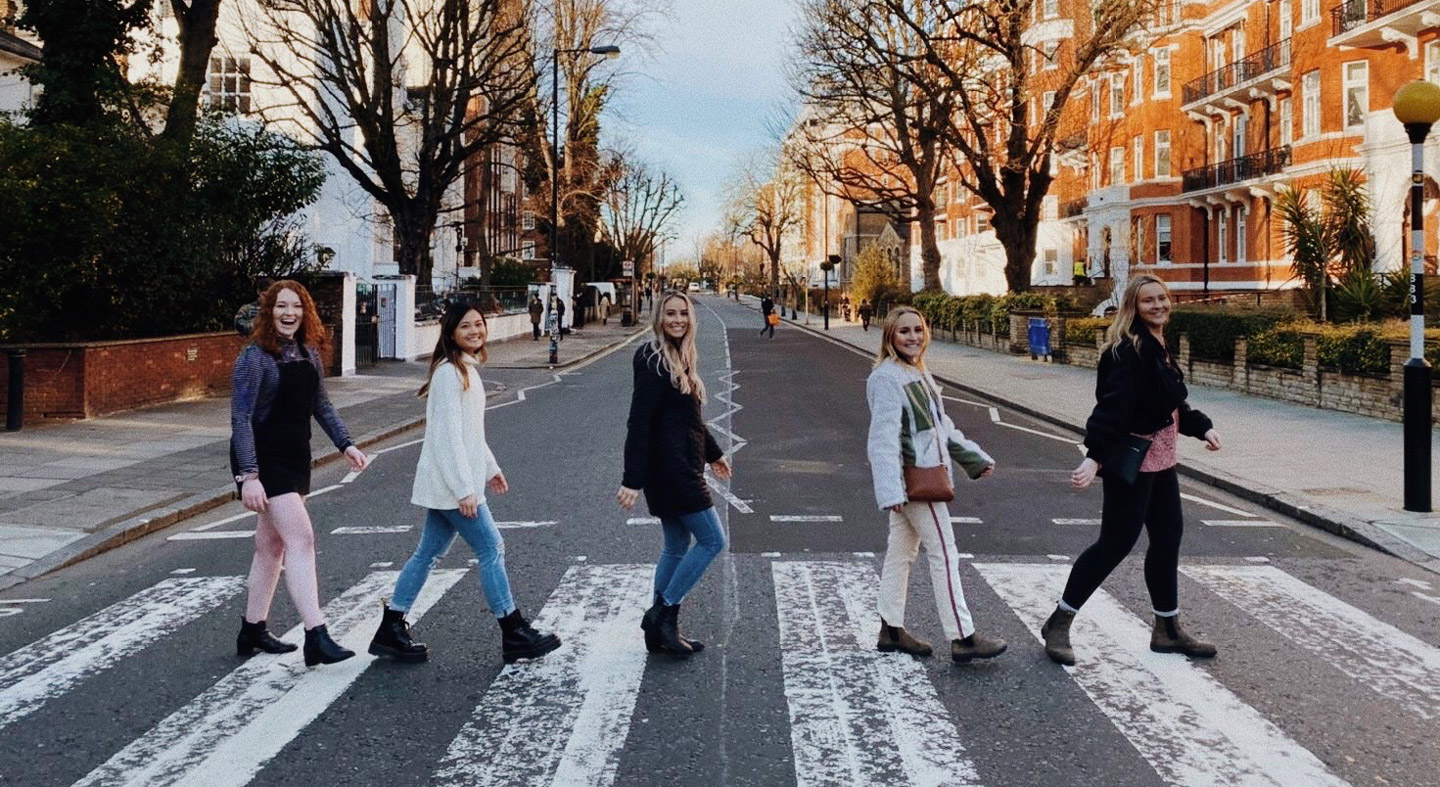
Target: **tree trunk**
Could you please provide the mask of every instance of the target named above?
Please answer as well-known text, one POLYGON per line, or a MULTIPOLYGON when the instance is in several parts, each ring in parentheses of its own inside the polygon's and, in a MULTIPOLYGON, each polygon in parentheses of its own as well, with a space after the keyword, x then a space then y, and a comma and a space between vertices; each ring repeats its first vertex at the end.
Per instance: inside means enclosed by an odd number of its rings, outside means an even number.
POLYGON ((998 239, 1006 253, 1005 275, 1009 292, 1024 292, 1031 288, 1031 273, 1035 257, 1038 214, 1033 213, 1023 216, 997 209, 991 221, 998 239))
POLYGON ((770 289, 772 296, 779 291, 779 259, 780 255, 778 246, 775 251, 769 253, 771 265, 770 278, 770 289))
POLYGON ((221 0, 192 0, 188 7, 172 3, 180 30, 180 62, 162 137, 174 141, 187 141, 193 136, 197 123, 200 94, 204 87, 211 53, 219 42, 215 33, 221 0))
POLYGON ((391 214, 400 247, 398 263, 401 274, 415 275, 418 286, 431 286, 433 263, 430 252, 430 244, 435 222, 433 216, 427 221, 424 216, 416 215, 408 211, 397 211, 392 209, 391 214))
MULTIPOLYGON (((917 220, 919 224, 922 268, 922 291, 937 292, 941 290, 939 275, 941 259, 936 232, 934 207, 926 201, 917 206, 917 220)), ((903 284, 908 288, 910 283, 907 281, 903 284)))

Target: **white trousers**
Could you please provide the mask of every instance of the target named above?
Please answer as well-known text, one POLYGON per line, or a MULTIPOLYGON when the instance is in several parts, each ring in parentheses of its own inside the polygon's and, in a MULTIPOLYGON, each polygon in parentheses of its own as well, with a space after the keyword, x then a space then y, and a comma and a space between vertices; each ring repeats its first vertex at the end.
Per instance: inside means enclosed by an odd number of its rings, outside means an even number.
POLYGON ((877 609, 886 624, 903 627, 911 567, 922 543, 928 555, 931 579, 939 615, 947 640, 962 639, 975 631, 974 624, 963 593, 952 527, 950 523, 948 507, 943 504, 911 502, 905 505, 900 513, 890 511, 888 544, 881 575, 877 609))

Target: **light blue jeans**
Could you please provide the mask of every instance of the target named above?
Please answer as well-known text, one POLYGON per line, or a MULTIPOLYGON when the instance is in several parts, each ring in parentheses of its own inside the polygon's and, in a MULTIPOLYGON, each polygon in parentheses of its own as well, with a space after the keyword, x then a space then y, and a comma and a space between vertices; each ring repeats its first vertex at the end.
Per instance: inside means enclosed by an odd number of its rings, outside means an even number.
POLYGON ((504 540, 486 504, 481 503, 474 518, 466 518, 456 509, 438 510, 429 508, 419 544, 399 575, 389 607, 407 613, 426 582, 431 571, 447 551, 457 534, 470 546, 477 558, 479 583, 491 612, 499 619, 516 610, 504 562, 504 540))
POLYGON ((710 564, 726 547, 726 538, 716 509, 712 506, 702 511, 678 516, 660 518, 665 542, 656 569, 654 586, 655 592, 661 594, 666 604, 679 604, 699 581, 710 564))

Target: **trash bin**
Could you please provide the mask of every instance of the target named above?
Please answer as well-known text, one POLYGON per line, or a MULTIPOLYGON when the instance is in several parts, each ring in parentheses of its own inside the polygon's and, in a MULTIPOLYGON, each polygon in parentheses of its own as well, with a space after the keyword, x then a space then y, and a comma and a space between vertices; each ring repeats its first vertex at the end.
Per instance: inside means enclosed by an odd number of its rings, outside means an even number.
POLYGON ((1050 343, 1050 327, 1047 319, 1043 317, 1030 317, 1028 321, 1028 340, 1030 355, 1033 361, 1040 358, 1049 359, 1051 354, 1050 343))

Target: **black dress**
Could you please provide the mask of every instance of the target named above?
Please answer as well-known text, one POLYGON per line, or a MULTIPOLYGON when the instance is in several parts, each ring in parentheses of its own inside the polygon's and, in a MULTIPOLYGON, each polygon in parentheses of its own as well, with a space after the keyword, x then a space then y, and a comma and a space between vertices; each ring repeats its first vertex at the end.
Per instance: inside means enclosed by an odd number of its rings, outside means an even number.
MULTIPOLYGON (((310 421, 319 386, 319 374, 310 360, 294 360, 278 363, 279 379, 273 403, 266 418, 253 424, 259 479, 268 498, 289 493, 308 494, 310 490, 312 458, 310 444, 311 432, 310 421)), ((238 461, 232 444, 230 456, 232 473, 239 475, 238 461)))
POLYGON ((721 458, 723 453, 703 421, 701 403, 697 396, 684 394, 673 385, 660 357, 647 342, 634 355, 634 386, 625 445, 623 487, 644 490, 647 505, 652 515, 658 517, 673 517, 705 510, 714 506, 704 476, 705 465, 721 458))

